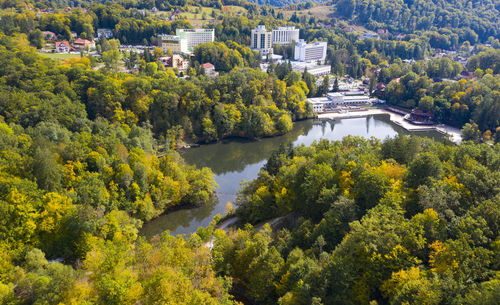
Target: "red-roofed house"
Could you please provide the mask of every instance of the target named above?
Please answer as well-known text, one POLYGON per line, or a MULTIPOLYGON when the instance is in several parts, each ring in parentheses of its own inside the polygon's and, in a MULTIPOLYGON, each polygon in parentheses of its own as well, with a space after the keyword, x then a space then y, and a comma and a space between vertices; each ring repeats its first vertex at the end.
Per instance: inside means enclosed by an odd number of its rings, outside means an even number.
POLYGON ((58 53, 68 53, 73 49, 67 41, 59 41, 55 43, 55 51, 58 53))
POLYGON ((89 48, 87 49, 94 49, 95 47, 95 42, 84 39, 78 38, 73 42, 73 46, 77 49, 83 49, 87 47, 89 48))
POLYGON ((201 65, 201 68, 203 68, 206 75, 210 77, 214 77, 218 75, 218 72, 215 71, 215 66, 213 64, 209 63, 205 63, 201 65))

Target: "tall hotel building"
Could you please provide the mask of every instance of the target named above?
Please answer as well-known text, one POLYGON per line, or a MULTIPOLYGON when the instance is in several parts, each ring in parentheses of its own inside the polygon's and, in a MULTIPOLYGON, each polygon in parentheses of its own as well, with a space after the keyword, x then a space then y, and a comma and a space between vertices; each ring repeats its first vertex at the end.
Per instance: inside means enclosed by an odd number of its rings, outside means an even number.
POLYGON ((319 61, 324 61, 326 57, 327 46, 327 42, 317 42, 309 44, 305 43, 305 41, 301 39, 295 46, 295 54, 294 59, 298 61, 306 62, 319 61))
POLYGON ((185 53, 192 52, 197 45, 209 42, 213 42, 215 37, 214 29, 176 29, 176 36, 179 36, 180 42, 180 46, 181 52, 185 53))
POLYGON ((258 50, 263 56, 268 54, 272 54, 272 32, 270 32, 266 31, 265 25, 259 25, 257 28, 252 30, 251 35, 251 48, 254 49, 258 50))
POLYGON ((275 44, 283 44, 281 45, 289 44, 300 41, 299 40, 299 30, 294 27, 279 27, 277 28, 272 30, 272 43, 275 44))

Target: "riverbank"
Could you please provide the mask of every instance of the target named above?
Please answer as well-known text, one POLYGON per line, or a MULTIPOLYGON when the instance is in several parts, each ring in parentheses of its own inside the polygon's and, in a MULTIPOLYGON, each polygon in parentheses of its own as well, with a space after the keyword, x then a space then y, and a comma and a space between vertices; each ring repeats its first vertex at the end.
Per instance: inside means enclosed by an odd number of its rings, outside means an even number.
POLYGON ((319 114, 317 118, 322 119, 332 120, 334 121, 338 119, 356 118, 363 117, 373 115, 389 115, 391 122, 403 128, 408 131, 412 132, 427 131, 436 131, 444 135, 448 135, 451 141, 459 145, 462 139, 460 130, 456 128, 444 124, 428 125, 415 125, 405 120, 403 116, 385 109, 380 108, 372 109, 365 109, 343 113, 327 113, 319 114))
MULTIPOLYGON (((207 167, 211 169, 215 175, 215 180, 219 187, 216 191, 217 198, 211 203, 192 208, 175 210, 145 223, 139 234, 149 238, 168 230, 174 235, 183 234, 188 235, 194 232, 200 227, 207 227, 215 215, 225 215, 227 202, 235 202, 237 194, 241 187, 242 182, 255 179, 267 160, 278 147, 291 145, 295 146, 302 145, 309 146, 315 141, 326 139, 333 141, 340 141, 344 137, 348 135, 368 138, 374 137, 382 141, 388 137, 394 137, 401 133, 408 134, 406 130, 390 120, 390 114, 384 115, 365 116, 369 114, 386 114, 380 111, 371 113, 367 110, 357 114, 361 118, 342 120, 323 120, 320 124, 315 120, 305 120, 294 123, 292 131, 282 136, 276 137, 263 138, 258 141, 253 141, 235 138, 208 145, 202 145, 198 148, 182 150, 181 154, 187 164, 193 165, 198 168, 207 167)), ((419 133, 420 135, 431 137, 441 140, 445 137, 434 130, 419 133)), ((378 109, 372 107, 371 111, 378 109)), ((350 116, 357 113, 349 113, 350 116)))

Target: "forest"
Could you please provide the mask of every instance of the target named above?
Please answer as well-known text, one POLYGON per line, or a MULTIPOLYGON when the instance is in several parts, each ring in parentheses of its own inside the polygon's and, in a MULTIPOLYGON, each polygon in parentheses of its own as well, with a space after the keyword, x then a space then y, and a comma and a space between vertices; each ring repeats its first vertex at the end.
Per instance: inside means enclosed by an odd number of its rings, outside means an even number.
POLYGON ((498 274, 499 262, 500 146, 478 145, 468 142, 458 146, 452 146, 417 137, 400 136, 381 143, 377 140, 348 137, 339 142, 320 141, 309 147, 281 147, 268 161, 257 178, 246 185, 238 196, 236 214, 245 222, 256 224, 273 217, 292 216, 282 229, 270 231, 269 227, 260 230, 248 225, 244 228, 228 234, 218 233, 214 248, 215 270, 222 274, 232 276, 234 284, 245 288, 245 297, 254 304, 496 304, 500 295, 498 274))
POLYGON ((469 42, 474 43, 478 40, 485 41, 491 36, 495 37, 499 36, 498 4, 493 1, 486 0, 468 1, 413 1, 407 0, 398 2, 381 0, 369 1, 343 0, 333 0, 336 10, 339 15, 348 19, 352 19, 373 29, 384 26, 392 31, 411 32, 418 30, 428 30, 432 28, 449 28, 458 35, 466 37, 469 42))
MULTIPOLYGON (((345 22, 323 27, 316 16, 295 14, 287 19, 280 8, 237 0, 203 0, 38 1, 0 0, 0 304, 379 304, 497 304, 500 295, 500 60, 497 6, 491 1, 397 1, 333 1, 340 17, 374 30, 385 26, 402 39, 363 39, 342 29, 345 22), (389 104, 432 112, 438 122, 464 129, 461 145, 419 137, 402 135, 384 140, 347 137, 340 141, 322 140, 311 145, 270 147, 274 152, 255 179, 243 184, 231 210, 188 236, 163 233, 148 240, 139 233, 144 223, 177 209, 208 204, 216 200, 214 170, 187 165, 179 152, 182 147, 238 137, 250 140, 290 134, 295 121, 316 117, 307 97, 322 96, 329 91, 330 81, 347 75, 374 84, 386 84, 384 97, 389 104), (307 41, 328 41, 327 63, 331 66, 332 78, 293 71, 290 63, 270 64, 266 72, 259 68, 264 59, 249 47, 251 29, 260 23, 269 27, 295 25, 307 41), (193 28, 188 19, 167 20, 151 11, 171 12, 188 5, 220 9, 206 26, 215 29, 216 41, 195 47, 186 72, 164 67, 159 58, 167 54, 155 46, 157 34, 173 34, 177 28, 193 28), (96 28, 111 28, 115 39, 101 39, 95 47, 99 57, 85 50, 73 57, 57 61, 44 56, 40 50, 47 42, 41 31, 53 31, 57 39, 73 41, 73 31, 81 38, 94 39, 96 28), (448 57, 431 57, 435 49, 454 50, 470 55, 464 67, 448 57), (216 229, 218 223, 230 217, 238 217, 237 227, 227 231, 216 229), (120 49, 121 44, 143 44, 152 47, 141 53, 120 49), (219 75, 210 79, 200 64, 212 62, 219 75), (246 8, 242 15, 221 12, 228 4, 246 8), (459 80, 464 71, 471 77, 459 80)), ((279 46, 274 52, 293 59, 293 48, 279 46)), ((259 1, 278 6, 297 1, 259 1)), ((315 7, 316 3, 305 3, 302 8, 315 7)))
MULTIPOLYGON (((488 139, 492 133, 500 131, 500 106, 498 102, 500 98, 500 80, 497 74, 493 69, 498 69, 498 61, 494 60, 495 64, 484 66, 488 69, 484 72, 476 61, 476 57, 472 57, 468 64, 470 70, 473 70, 477 78, 469 80, 463 79, 456 82, 442 81, 438 78, 445 77, 454 78, 462 68, 457 70, 453 63, 446 58, 423 62, 417 62, 412 65, 407 65, 395 63, 386 68, 382 68, 379 78, 390 80, 386 89, 385 96, 389 103, 407 108, 419 107, 422 111, 431 111, 437 120, 460 128, 471 121, 479 123, 481 132, 486 132, 488 139)), ((493 55, 498 58, 500 52, 487 52, 478 54, 477 58, 487 58, 493 55)))

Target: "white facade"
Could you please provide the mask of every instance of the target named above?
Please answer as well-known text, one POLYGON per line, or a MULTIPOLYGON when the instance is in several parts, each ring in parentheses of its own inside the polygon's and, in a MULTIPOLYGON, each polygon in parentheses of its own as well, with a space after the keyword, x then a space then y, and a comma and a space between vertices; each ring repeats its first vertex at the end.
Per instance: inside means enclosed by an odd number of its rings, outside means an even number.
POLYGON ((327 65, 319 65, 318 66, 316 62, 310 62, 293 61, 291 62, 292 68, 292 70, 295 71, 302 73, 304 73, 307 67, 307 72, 315 76, 321 76, 330 74, 331 70, 331 66, 327 65))
POLYGON ((306 62, 317 61, 324 61, 326 57, 327 46, 327 42, 318 42, 307 44, 304 40, 300 40, 295 46, 295 60, 306 62))
POLYGON ((185 40, 181 41, 180 37, 176 35, 169 35, 161 34, 159 35, 158 36, 158 46, 162 49, 165 54, 167 53, 169 49, 174 53, 180 53, 181 51, 181 46, 184 45, 185 50, 187 45, 185 40))
POLYGON ((331 73, 331 66, 327 65, 318 65, 310 68, 308 68, 307 72, 315 76, 322 76, 327 75, 331 73))
POLYGON ((326 111, 330 105, 330 100, 329 102, 328 98, 322 97, 318 98, 311 98, 307 100, 311 103, 313 107, 313 111, 316 113, 322 113, 326 111))
POLYGON ((327 96, 330 101, 332 106, 343 106, 364 105, 369 104, 369 97, 366 95, 352 95, 335 92, 333 93, 328 93, 327 96))
POLYGON ((179 36, 180 44, 180 51, 184 53, 188 53, 193 51, 194 47, 204 43, 213 42, 215 38, 214 29, 176 29, 176 36, 179 36))
POLYGON ((364 95, 358 95, 356 96, 344 96, 342 105, 348 105, 346 106, 353 105, 366 105, 370 103, 369 98, 368 96, 364 95))
POLYGON ((98 39, 104 38, 109 39, 113 38, 113 33, 111 29, 103 28, 99 28, 98 30, 97 28, 97 33, 98 39))
POLYGON ((299 30, 294 27, 279 27, 277 28, 272 30, 272 43, 275 44, 289 44, 293 42, 298 42, 299 40, 299 30))
POLYGON ((70 46, 68 42, 66 41, 62 41, 64 42, 56 42, 55 44, 56 52, 59 53, 69 53, 70 51, 70 46))
POLYGON ((370 103, 369 97, 366 95, 345 95, 338 92, 328 93, 326 97, 312 98, 307 99, 313 105, 313 109, 316 113, 320 113, 329 111, 339 106, 352 106, 369 105, 370 103))
POLYGON ((272 54, 272 32, 270 32, 266 31, 265 25, 259 25, 257 28, 252 30, 251 33, 251 49, 254 49, 259 51, 263 56, 268 54, 272 54))
POLYGON ((334 93, 327 93, 327 97, 333 106, 334 105, 339 105, 343 103, 343 98, 345 97, 341 94, 337 92, 332 92, 334 93))

